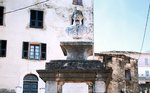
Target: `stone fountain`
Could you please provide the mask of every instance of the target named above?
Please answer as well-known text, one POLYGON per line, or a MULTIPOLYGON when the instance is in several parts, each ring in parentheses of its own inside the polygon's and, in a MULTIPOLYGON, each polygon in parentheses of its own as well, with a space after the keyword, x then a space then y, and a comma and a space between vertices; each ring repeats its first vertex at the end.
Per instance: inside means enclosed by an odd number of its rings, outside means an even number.
POLYGON ((64 60, 51 60, 50 62, 46 63, 46 68, 43 70, 37 70, 42 80, 45 81, 46 85, 46 93, 62 93, 62 87, 64 83, 69 82, 76 82, 80 83, 81 82, 85 82, 88 86, 88 93, 106 93, 106 82, 111 72, 111 70, 105 68, 105 65, 101 62, 97 60, 87 60, 88 57, 93 55, 93 46, 94 44, 92 39, 87 30, 86 25, 85 27, 82 23, 83 17, 82 11, 78 10, 75 10, 72 16, 72 18, 74 22, 74 24, 66 28, 66 40, 64 40, 60 42, 60 46, 65 56, 67 56, 68 57, 64 60))

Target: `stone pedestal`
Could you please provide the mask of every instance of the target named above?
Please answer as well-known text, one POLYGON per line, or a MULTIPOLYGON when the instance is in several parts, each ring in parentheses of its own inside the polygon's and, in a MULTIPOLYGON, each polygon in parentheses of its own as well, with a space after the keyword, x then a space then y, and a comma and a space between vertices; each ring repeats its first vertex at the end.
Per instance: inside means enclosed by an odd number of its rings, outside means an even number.
POLYGON ((46 83, 45 87, 46 85, 45 89, 45 93, 58 93, 57 90, 57 82, 55 81, 46 81, 46 83))
POLYGON ((83 82, 87 83, 88 87, 88 93, 104 93, 106 92, 105 85, 104 81, 106 80, 111 72, 111 70, 110 69, 106 69, 103 63, 97 60, 87 60, 87 58, 88 56, 93 54, 93 42, 61 42, 60 45, 65 56, 66 54, 67 58, 66 60, 52 60, 48 63, 46 63, 46 69, 44 70, 39 70, 37 71, 42 79, 43 80, 46 82, 46 93, 62 93, 62 85, 66 82, 83 82))
POLYGON ((105 93, 106 91, 106 86, 104 81, 95 81, 94 89, 94 93, 105 93))
POLYGON ((93 42, 83 42, 79 41, 81 42, 77 42, 73 41, 75 42, 60 42, 60 45, 62 49, 65 56, 67 56, 67 60, 86 60, 88 56, 92 55, 93 53, 93 42))

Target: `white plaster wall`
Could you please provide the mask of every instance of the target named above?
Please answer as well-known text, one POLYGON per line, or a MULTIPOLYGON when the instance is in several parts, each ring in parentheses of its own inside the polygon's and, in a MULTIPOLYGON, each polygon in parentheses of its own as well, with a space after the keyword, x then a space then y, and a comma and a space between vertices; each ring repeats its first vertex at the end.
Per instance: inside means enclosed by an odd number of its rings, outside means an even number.
POLYGON ((150 72, 150 54, 148 53, 144 53, 139 56, 139 54, 135 54, 127 55, 133 58, 139 59, 138 64, 138 73, 140 77, 143 76, 141 77, 145 77, 145 71, 149 71, 150 72), (145 65, 145 58, 149 59, 148 60, 148 63, 149 65, 145 65))
POLYGON ((145 77, 146 75, 146 71, 149 71, 149 75, 150 73, 150 54, 148 55, 142 55, 140 58, 138 65, 138 72, 140 77, 145 77), (148 60, 148 65, 145 64, 145 58, 149 59, 148 60))
MULTIPOLYGON (((150 74, 150 67, 140 67, 138 68, 139 76, 145 77, 146 76, 145 71, 149 71, 149 75, 150 74)), ((149 76, 149 77, 150 77, 150 76, 149 76)))
MULTIPOLYGON (((65 58, 59 45, 59 37, 61 37, 61 33, 65 30, 66 26, 70 25, 70 17, 72 13, 75 6, 72 5, 72 0, 50 0, 46 3, 18 11, 11 13, 7 13, 7 12, 11 11, 28 6, 41 1, 46 1, 44 0, 3 0, 3 3, 0 4, 1 5, 5 7, 4 11, 8 14, 4 14, 4 26, 0 26, 0 40, 7 40, 7 54, 5 58, 0 57, 0 88, 15 89, 18 91, 22 91, 23 83, 23 77, 31 72, 39 77, 37 72, 35 71, 38 69, 44 69, 45 67, 45 63, 48 62, 53 59, 63 59, 65 58), (23 41, 33 42, 46 43, 47 43, 47 60, 42 61, 30 60, 22 59, 22 45, 23 41), (30 9, 35 9, 39 10, 39 9, 44 11, 44 28, 42 29, 29 28, 30 17, 30 9)), ((79 7, 77 8, 82 9, 85 19, 85 25, 91 29, 92 31, 93 29, 93 3, 92 5, 93 0, 83 0, 83 6, 85 7, 79 7)), ((39 91, 43 91, 45 87, 45 83, 40 79, 39 80, 39 91)))

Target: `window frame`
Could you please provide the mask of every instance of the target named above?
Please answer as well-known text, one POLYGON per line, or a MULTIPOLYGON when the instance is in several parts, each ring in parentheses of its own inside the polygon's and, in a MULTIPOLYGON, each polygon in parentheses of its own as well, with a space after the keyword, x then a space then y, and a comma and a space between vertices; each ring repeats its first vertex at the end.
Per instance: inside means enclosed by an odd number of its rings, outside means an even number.
POLYGON ((30 28, 38 28, 41 29, 39 28, 43 29, 44 27, 44 11, 42 10, 32 10, 34 9, 30 10, 30 28))
POLYGON ((31 60, 40 60, 40 56, 41 56, 41 45, 40 44, 33 44, 31 43, 29 46, 31 48, 29 49, 29 59, 31 59, 31 60), (38 52, 36 51, 36 47, 40 48, 38 49, 38 52), (36 54, 38 54, 38 58, 36 58, 36 54), (33 55, 30 54, 33 53, 33 55), (33 58, 31 56, 33 56, 33 58), (32 48, 33 47, 33 48, 32 48), (33 49, 33 50, 32 50, 33 49))
POLYGON ((22 56, 23 59, 38 60, 46 60, 47 52, 47 44, 45 43, 41 43, 27 42, 23 42, 22 56), (31 46, 37 46, 39 46, 39 53, 38 51, 39 55, 38 59, 35 58, 36 54, 35 49, 35 47, 34 48, 34 50, 31 50, 31 46), (33 52, 33 56, 35 57, 31 58, 31 52, 33 52), (25 55, 25 56, 24 57, 24 55, 25 55), (44 56, 43 57, 43 55, 44 55, 44 56))

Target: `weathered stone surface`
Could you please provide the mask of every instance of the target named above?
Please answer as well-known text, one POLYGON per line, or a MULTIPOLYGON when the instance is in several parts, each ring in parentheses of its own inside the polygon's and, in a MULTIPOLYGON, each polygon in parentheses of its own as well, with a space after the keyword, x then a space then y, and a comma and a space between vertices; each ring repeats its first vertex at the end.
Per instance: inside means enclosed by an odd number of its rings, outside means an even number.
POLYGON ((106 89, 106 86, 104 81, 95 81, 94 89, 95 87, 94 92, 95 93, 105 93, 106 89))
POLYGON ((55 81, 48 81, 46 82, 46 86, 45 91, 46 89, 45 93, 57 93, 57 82, 55 81))
MULTIPOLYGON (((139 93, 138 84, 138 79, 137 64, 137 60, 124 55, 108 54, 99 54, 95 56, 98 57, 98 60, 52 60, 48 63, 46 65, 46 70, 38 70, 38 74, 39 73, 41 78, 46 81, 49 80, 53 80, 65 82, 87 82, 104 81, 106 86, 106 91, 101 93, 139 93), (130 74, 129 75, 130 78, 126 77, 126 70, 129 70, 130 74)), ((97 91, 100 90, 97 86, 97 91)), ((92 91, 91 89, 90 92, 92 91)))
POLYGON ((106 77, 110 75, 107 75, 111 73, 111 70, 110 69, 106 69, 104 65, 100 61, 96 60, 51 60, 50 62, 46 64, 46 69, 44 70, 40 70, 36 71, 40 74, 40 77, 45 81, 49 80, 68 81, 95 81, 96 79, 99 80, 105 80, 109 77, 106 77), (101 76, 97 75, 100 74, 101 74, 101 76))
POLYGON ((64 55, 67 55, 67 60, 86 60, 88 56, 92 55, 93 53, 93 42, 88 42, 78 41, 75 41, 71 42, 60 42, 60 45, 63 51, 64 55))
POLYGON ((97 60, 52 60, 48 63, 46 63, 46 69, 49 70, 54 70, 52 71, 57 70, 57 71, 68 70, 72 70, 70 71, 75 70, 79 70, 90 71, 88 70, 92 71, 90 70, 96 70, 94 71, 98 70, 96 71, 101 70, 103 71, 104 67, 105 68, 101 62, 97 60))
POLYGON ((111 54, 96 54, 96 55, 99 59, 100 60, 106 65, 106 68, 111 68, 112 70, 111 76, 109 78, 106 82, 107 93, 139 93, 138 84, 138 73, 137 64, 137 60, 127 56, 120 54, 115 54, 109 53, 111 54), (126 71, 128 70, 130 73, 127 74, 126 71))
POLYGON ((68 26, 66 29, 65 37, 67 40, 68 41, 74 41, 78 40, 82 41, 80 40, 85 41, 92 41, 93 40, 93 36, 92 33, 94 33, 89 31, 91 30, 87 29, 87 28, 83 23, 84 18, 83 14, 81 10, 77 10, 77 8, 75 8, 73 13, 71 17, 72 21, 72 25, 68 26))

